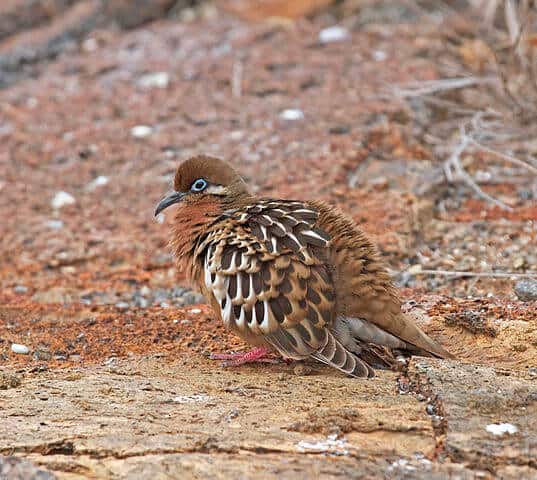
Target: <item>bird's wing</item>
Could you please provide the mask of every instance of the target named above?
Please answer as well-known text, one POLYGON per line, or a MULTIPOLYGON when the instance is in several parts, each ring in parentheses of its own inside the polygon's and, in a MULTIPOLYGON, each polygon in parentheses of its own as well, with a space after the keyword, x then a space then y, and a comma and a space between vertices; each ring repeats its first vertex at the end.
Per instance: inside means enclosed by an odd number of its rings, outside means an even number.
MULTIPOLYGON (((425 352, 443 358, 452 358, 453 356, 421 330, 410 317, 401 311, 401 301, 376 247, 351 219, 322 202, 311 202, 308 206, 320 212, 316 225, 330 235, 332 262, 338 266, 338 280, 336 286, 339 300, 344 307, 343 316, 349 319, 367 320, 389 334, 396 336, 421 352, 425 352)), ((371 343, 386 344, 381 341, 382 335, 377 335, 370 338, 371 343)))
POLYGON ((314 227, 319 213, 300 202, 282 201, 260 201, 253 205, 230 213, 218 222, 196 249, 204 262, 204 281, 206 289, 213 294, 219 307, 222 318, 227 327, 247 337, 258 335, 288 358, 302 359, 310 356, 354 376, 371 376, 373 372, 370 367, 344 348, 333 336, 328 327, 333 323, 336 311, 334 285, 330 268, 325 260, 330 239, 326 233, 314 227))

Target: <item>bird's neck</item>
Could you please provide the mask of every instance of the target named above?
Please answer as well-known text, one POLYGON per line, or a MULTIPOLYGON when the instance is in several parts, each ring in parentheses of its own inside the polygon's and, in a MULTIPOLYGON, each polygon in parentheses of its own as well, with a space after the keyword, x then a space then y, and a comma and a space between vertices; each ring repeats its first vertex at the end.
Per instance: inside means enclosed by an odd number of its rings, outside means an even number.
POLYGON ((222 211, 221 205, 213 201, 202 201, 195 204, 190 204, 186 203, 181 205, 175 216, 175 220, 173 226, 173 233, 171 245, 173 249, 179 267, 188 277, 192 277, 193 260, 195 248, 199 238, 200 238, 214 219, 220 215, 222 211))
POLYGON ((201 236, 202 238, 216 219, 229 209, 238 208, 253 198, 247 194, 243 196, 238 196, 221 201, 215 201, 209 198, 205 200, 201 200, 191 204, 187 203, 183 204, 176 213, 171 244, 180 269, 190 278, 196 278, 196 272, 195 251, 201 236))

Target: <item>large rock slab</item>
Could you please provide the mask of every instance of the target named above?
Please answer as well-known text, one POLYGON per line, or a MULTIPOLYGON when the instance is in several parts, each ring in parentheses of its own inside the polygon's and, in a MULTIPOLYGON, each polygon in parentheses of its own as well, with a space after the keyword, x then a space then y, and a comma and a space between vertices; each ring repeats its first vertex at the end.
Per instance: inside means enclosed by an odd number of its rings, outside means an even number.
POLYGON ((324 368, 311 376, 296 376, 292 366, 255 367, 240 370, 224 369, 198 355, 184 361, 173 361, 153 356, 116 362, 110 366, 88 366, 83 368, 25 372, 20 385, 6 390, 0 399, 0 421, 3 433, 0 437, 0 453, 25 456, 55 472, 59 478, 85 477, 132 478, 159 478, 166 474, 183 478, 229 478, 242 475, 248 478, 296 478, 297 473, 327 478, 363 476, 381 476, 394 467, 399 468, 401 459, 421 459, 433 455, 435 447, 434 431, 423 404, 414 397, 400 394, 397 385, 398 374, 387 371, 368 381, 347 378, 324 368))
POLYGON ((498 368, 418 358, 412 361, 409 368, 409 377, 415 390, 428 399, 427 409, 433 420, 440 455, 448 457, 453 462, 462 463, 471 468, 489 471, 503 478, 537 478, 537 379, 529 373, 498 368))

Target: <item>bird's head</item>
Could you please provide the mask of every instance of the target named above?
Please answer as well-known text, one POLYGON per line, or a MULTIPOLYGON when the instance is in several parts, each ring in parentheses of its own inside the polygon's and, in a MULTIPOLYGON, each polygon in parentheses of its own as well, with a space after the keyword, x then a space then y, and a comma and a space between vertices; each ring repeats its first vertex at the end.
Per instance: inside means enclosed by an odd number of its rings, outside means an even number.
POLYGON ((191 205, 213 203, 221 205, 223 209, 232 207, 234 203, 250 195, 245 182, 227 162, 213 157, 205 156, 196 156, 180 164, 175 175, 174 186, 174 191, 163 198, 156 207, 155 216, 170 206, 178 203, 185 205, 191 205))

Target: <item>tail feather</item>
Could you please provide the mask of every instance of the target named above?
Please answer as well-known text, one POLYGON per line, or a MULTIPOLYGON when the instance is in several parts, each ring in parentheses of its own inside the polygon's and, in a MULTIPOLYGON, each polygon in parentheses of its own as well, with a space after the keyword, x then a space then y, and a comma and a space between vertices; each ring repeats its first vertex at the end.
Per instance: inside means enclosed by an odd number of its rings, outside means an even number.
POLYGON ((265 340, 284 356, 298 360, 310 357, 339 370, 348 375, 355 377, 374 377, 374 372, 370 365, 353 353, 336 338, 328 328, 317 329, 305 321, 301 324, 307 326, 302 329, 295 328, 281 329, 265 336, 265 340), (313 332, 306 336, 306 330, 313 332))
POLYGON ((364 319, 351 317, 338 317, 332 330, 338 340, 349 350, 361 354, 365 345, 376 345, 409 352, 417 354, 442 358, 455 358, 437 342, 428 336, 413 322, 412 318, 404 314, 400 314, 392 324, 396 327, 390 332, 378 325, 364 319))
POLYGON ((328 340, 325 346, 316 352, 312 353, 311 357, 319 361, 339 370, 348 375, 355 377, 374 377, 374 370, 365 362, 344 348, 342 344, 330 333, 328 333, 328 340))

